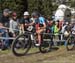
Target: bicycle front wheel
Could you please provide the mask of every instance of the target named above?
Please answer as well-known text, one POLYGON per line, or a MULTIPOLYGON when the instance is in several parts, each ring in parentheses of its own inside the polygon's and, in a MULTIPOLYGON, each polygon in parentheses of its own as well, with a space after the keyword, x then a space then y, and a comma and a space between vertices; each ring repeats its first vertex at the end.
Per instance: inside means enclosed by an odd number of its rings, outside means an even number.
POLYGON ((74 38, 70 36, 67 40, 67 42, 66 47, 68 51, 71 50, 73 50, 75 45, 74 38))
POLYGON ((22 56, 26 54, 29 50, 31 47, 30 36, 27 34, 22 34, 18 36, 17 36, 15 40, 13 42, 12 47, 12 51, 14 55, 18 56, 22 56))

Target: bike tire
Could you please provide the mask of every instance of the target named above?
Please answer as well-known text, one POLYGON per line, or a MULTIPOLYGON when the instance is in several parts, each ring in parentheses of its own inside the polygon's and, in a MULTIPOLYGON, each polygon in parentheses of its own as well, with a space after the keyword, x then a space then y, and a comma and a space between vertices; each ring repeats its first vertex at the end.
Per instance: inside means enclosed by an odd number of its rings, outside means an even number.
MULTIPOLYGON (((30 40, 30 36, 27 34, 20 34, 22 35, 18 35, 15 39, 12 44, 12 48, 11 46, 12 50, 11 48, 13 54, 17 56, 22 56, 26 55, 29 50, 30 50, 32 42, 31 44, 30 40), (18 53, 15 51, 16 45, 18 42, 19 38, 23 37, 22 36, 26 37, 24 36, 28 36, 27 46, 26 44, 24 47, 26 46, 25 50, 26 49, 27 50, 22 53, 18 53)), ((25 42, 24 40, 23 43, 25 42)), ((24 38, 24 39, 25 39, 26 38, 24 38)))
POLYGON ((67 52, 68 51, 70 51, 74 49, 75 43, 75 42, 72 41, 74 40, 73 37, 69 37, 66 42, 67 42, 66 45, 67 52))
POLYGON ((46 53, 51 51, 52 47, 52 40, 50 41, 44 41, 44 39, 49 39, 53 37, 49 35, 43 35, 42 38, 44 38, 42 41, 41 45, 39 47, 40 52, 42 53, 46 53))
POLYGON ((47 53, 48 52, 51 51, 51 45, 50 42, 42 42, 41 45, 39 46, 39 49, 41 53, 47 53), (48 48, 47 47, 48 47, 48 48), (46 48, 47 48, 47 49, 46 48))

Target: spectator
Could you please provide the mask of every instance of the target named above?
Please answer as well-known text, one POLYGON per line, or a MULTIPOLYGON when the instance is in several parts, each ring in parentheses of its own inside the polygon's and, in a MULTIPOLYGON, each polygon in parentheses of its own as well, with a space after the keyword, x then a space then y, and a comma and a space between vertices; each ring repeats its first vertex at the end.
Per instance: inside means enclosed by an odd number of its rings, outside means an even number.
POLYGON ((54 28, 54 35, 58 35, 59 33, 58 21, 56 23, 55 21, 54 28))
POLYGON ((25 13, 24 11, 24 16, 21 21, 21 27, 24 34, 24 31, 31 31, 31 29, 29 28, 34 28, 30 25, 32 25, 32 20, 30 20, 29 14, 30 13, 26 11, 25 13), (31 27, 29 27, 29 26, 30 26, 31 27))
POLYGON ((52 35, 48 35, 49 39, 51 39, 51 40, 50 44, 53 45, 53 23, 53 19, 48 18, 47 23, 48 21, 46 29, 46 33, 51 33, 52 35))
POLYGON ((48 17, 47 24, 47 28, 49 28, 51 34, 52 32, 53 34, 53 20, 49 18, 48 17))
MULTIPOLYGON (((5 28, 1 22, 0 24, 0 37, 5 37, 6 38, 7 37, 8 39, 8 33, 7 33, 5 28)), ((2 50, 3 50, 7 49, 9 46, 9 40, 7 39, 1 39, 2 46, 1 44, 2 48, 1 46, 2 50)))
POLYGON ((18 32, 19 20, 17 18, 17 13, 15 12, 12 13, 12 18, 10 20, 10 32, 12 33, 15 38, 18 32))
POLYGON ((59 23, 58 21, 54 22, 53 28, 54 30, 54 42, 55 40, 54 45, 57 45, 57 43, 56 43, 59 38, 59 30, 60 30, 58 26, 58 22, 59 23))
POLYGON ((64 38, 66 41, 69 36, 69 34, 71 31, 72 26, 71 23, 67 22, 66 21, 66 26, 64 32, 64 38))
POLYGON ((66 26, 70 25, 69 24, 68 22, 65 22, 62 28, 61 32, 64 33, 65 31, 66 26))
MULTIPOLYGON (((2 36, 6 38, 7 37, 9 37, 8 32, 8 30, 6 29, 5 28, 8 28, 9 28, 9 16, 10 12, 9 9, 4 9, 3 11, 3 15, 1 17, 0 21, 3 27, 6 27, 4 28, 5 29, 1 29, 1 33, 3 30, 4 32, 2 36)), ((3 40, 5 47, 2 48, 4 49, 9 48, 9 40, 7 39, 5 39, 3 40)))
POLYGON ((10 12, 9 9, 4 9, 3 12, 3 14, 0 20, 4 27, 9 27, 9 20, 10 22, 9 16, 10 12))
POLYGON ((72 25, 72 30, 71 28, 72 33, 74 36, 75 38, 75 21, 72 25))

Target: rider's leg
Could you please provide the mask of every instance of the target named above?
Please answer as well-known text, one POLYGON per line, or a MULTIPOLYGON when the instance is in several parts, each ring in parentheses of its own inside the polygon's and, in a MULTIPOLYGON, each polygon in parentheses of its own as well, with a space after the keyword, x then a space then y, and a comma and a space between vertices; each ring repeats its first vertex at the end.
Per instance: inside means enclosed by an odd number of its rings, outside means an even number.
POLYGON ((41 44, 41 36, 42 35, 38 34, 38 43, 41 44))
POLYGON ((42 39, 41 36, 42 38, 41 34, 42 36, 41 32, 43 32, 43 29, 37 31, 38 43, 40 45, 42 41, 42 39))

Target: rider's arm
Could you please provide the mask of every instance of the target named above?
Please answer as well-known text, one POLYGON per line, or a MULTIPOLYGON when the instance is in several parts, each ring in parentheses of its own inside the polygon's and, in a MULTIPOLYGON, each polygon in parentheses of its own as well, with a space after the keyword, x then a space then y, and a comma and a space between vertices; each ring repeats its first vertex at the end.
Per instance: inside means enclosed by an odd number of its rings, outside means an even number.
POLYGON ((23 33, 24 31, 24 19, 21 19, 20 23, 20 27, 23 33))
POLYGON ((30 25, 34 25, 35 21, 33 18, 30 19, 31 23, 28 25, 32 26, 30 25))
POLYGON ((29 25, 29 26, 34 25, 35 22, 33 20, 29 25))
POLYGON ((45 29, 46 28, 46 24, 44 23, 43 22, 43 27, 41 27, 41 29, 45 29))
POLYGON ((41 29, 45 29, 46 27, 46 23, 44 18, 42 17, 40 17, 39 20, 40 20, 40 24, 43 24, 43 28, 42 26, 41 29))
POLYGON ((24 31, 24 24, 21 24, 21 27, 23 33, 24 31))

